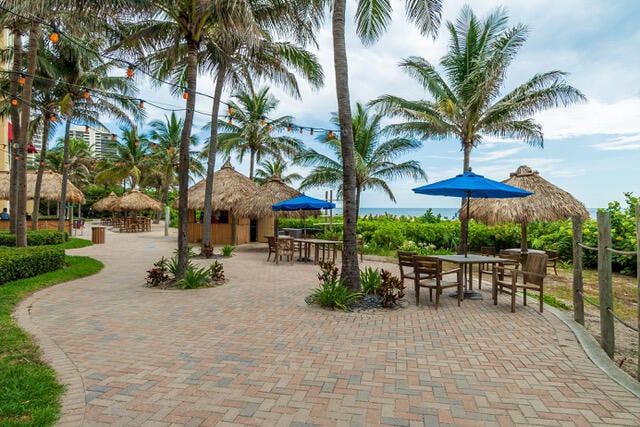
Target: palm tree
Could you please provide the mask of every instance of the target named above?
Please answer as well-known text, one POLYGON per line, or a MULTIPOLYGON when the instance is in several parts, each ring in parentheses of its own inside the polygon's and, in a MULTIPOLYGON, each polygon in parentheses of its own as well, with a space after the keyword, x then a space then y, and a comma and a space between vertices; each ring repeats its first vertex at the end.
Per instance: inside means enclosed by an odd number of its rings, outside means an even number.
MULTIPOLYGON (((176 117, 173 111, 170 117, 165 117, 165 121, 155 120, 149 123, 151 130, 149 137, 152 143, 152 150, 150 158, 150 169, 147 171, 149 176, 145 181, 152 181, 157 183, 161 193, 161 200, 163 204, 167 205, 169 192, 171 188, 177 184, 180 170, 179 167, 179 158, 180 142, 183 126, 183 120, 176 117)), ((202 177, 204 172, 203 166, 197 159, 197 153, 193 150, 190 154, 189 176, 195 176, 202 177)), ((190 145, 193 147, 197 146, 199 142, 197 137, 193 136, 190 139, 190 145)))
MULTIPOLYGON (((346 0, 334 0, 332 4, 332 28, 334 64, 341 143, 341 151, 343 162, 343 240, 342 277, 349 288, 353 290, 360 290, 360 280, 356 236, 357 209, 356 202, 356 170, 353 128, 350 106, 350 96, 348 80, 348 71, 345 38, 345 20, 346 0)), ((357 4, 356 17, 356 32, 365 45, 373 43, 382 35, 390 21, 392 9, 390 0, 359 0, 357 4)), ((422 34, 435 34, 440 20, 441 0, 405 0, 405 9, 407 18, 417 24, 422 34)))
MULTIPOLYGON (((421 143, 415 140, 403 138, 396 138, 383 140, 386 130, 381 127, 382 113, 371 114, 368 109, 357 103, 356 112, 352 122, 355 147, 356 181, 356 213, 359 209, 361 193, 366 190, 382 190, 395 203, 395 197, 388 184, 389 180, 399 178, 427 179, 418 161, 410 160, 399 163, 394 163, 395 159, 421 147, 421 143)), ((321 153, 313 149, 305 150, 295 161, 304 166, 316 166, 300 184, 300 190, 317 187, 338 186, 338 196, 343 195, 342 176, 343 169, 341 140, 335 137, 331 138, 326 134, 322 134, 317 139, 326 144, 333 153, 333 157, 321 153)), ((332 121, 335 125, 339 125, 338 116, 334 113, 332 121)))
MULTIPOLYGON (((70 138, 68 142, 68 150, 69 156, 66 164, 67 174, 70 180, 76 187, 83 188, 91 184, 92 178, 91 167, 93 163, 93 155, 89 146, 85 140, 78 138, 70 138)), ((46 154, 46 166, 50 169, 62 174, 65 168, 64 157, 64 138, 59 138, 55 146, 46 154)))
POLYGON ((114 141, 115 153, 107 157, 107 166, 96 175, 96 183, 110 185, 122 183, 126 190, 127 184, 130 189, 136 189, 142 178, 142 174, 151 152, 151 144, 148 138, 143 135, 139 135, 135 126, 131 128, 122 128, 123 135, 121 140, 114 141))
MULTIPOLYGON (((488 15, 484 21, 480 21, 469 7, 464 6, 456 23, 447 23, 451 39, 448 53, 439 61, 446 75, 442 77, 431 63, 421 57, 412 57, 402 61, 400 65, 404 70, 417 79, 433 100, 410 101, 388 94, 373 101, 387 112, 408 121, 394 126, 395 132, 420 137, 455 137, 459 140, 463 153, 463 172, 469 170, 471 150, 483 141, 481 136, 508 137, 522 140, 533 146, 543 147, 543 128, 531 117, 537 112, 561 105, 568 105, 586 100, 584 95, 564 81, 565 73, 561 71, 552 71, 538 74, 500 98, 500 94, 508 67, 526 40, 528 28, 521 24, 511 28, 507 27, 508 16, 503 8, 497 8, 488 15)), ((468 219, 462 222, 462 237, 459 250, 464 251, 468 219)))
MULTIPOLYGON (((218 127, 221 131, 218 135, 218 149, 229 156, 233 151, 237 152, 238 161, 242 161, 245 155, 249 153, 249 178, 253 180, 255 164, 266 156, 276 159, 282 159, 283 155, 290 158, 296 156, 303 146, 300 140, 286 135, 275 136, 273 133, 287 129, 291 130, 292 116, 265 119, 277 108, 278 102, 276 98, 269 93, 269 88, 265 87, 255 92, 250 84, 249 89, 240 91, 234 95, 235 101, 229 101, 230 112, 230 122, 218 121, 218 127)), ((209 153, 207 148, 204 153, 209 153)))
POLYGON ((294 181, 297 181, 303 179, 301 175, 297 173, 285 174, 285 170, 288 165, 283 161, 278 159, 272 160, 263 160, 259 163, 259 167, 256 171, 253 179, 257 184, 262 185, 269 181, 272 176, 276 175, 280 176, 282 182, 288 185, 292 185, 294 181))

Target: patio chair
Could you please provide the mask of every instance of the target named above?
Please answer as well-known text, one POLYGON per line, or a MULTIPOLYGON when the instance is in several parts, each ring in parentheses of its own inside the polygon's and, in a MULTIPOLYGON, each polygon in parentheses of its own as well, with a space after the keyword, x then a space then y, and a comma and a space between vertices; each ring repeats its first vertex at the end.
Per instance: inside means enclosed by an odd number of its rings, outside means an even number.
POLYGON ((274 259, 277 252, 276 244, 277 245, 275 236, 267 236, 268 248, 268 256, 267 261, 269 261, 272 254, 274 254, 274 259))
POLYGON ((277 237, 276 252, 276 264, 278 264, 282 257, 286 257, 288 261, 292 263, 294 258, 294 243, 293 238, 289 237, 277 237))
POLYGON ((433 302, 433 292, 435 289, 435 308, 438 309, 440 299, 443 289, 454 287, 457 288, 458 307, 461 305, 463 294, 463 274, 461 268, 444 271, 442 267, 443 261, 435 257, 414 255, 413 260, 415 278, 414 282, 416 297, 416 305, 419 305, 419 298, 420 288, 424 287, 429 289, 429 300, 433 302), (456 280, 445 280, 445 276, 451 275, 455 274, 456 280))
POLYGON ((404 284, 406 278, 414 282, 415 278, 413 260, 413 256, 418 254, 416 252, 406 251, 401 251, 397 251, 399 269, 400 271, 400 281, 404 284))
POLYGON ((364 240, 362 237, 358 237, 356 238, 357 252, 359 253, 361 262, 363 261, 364 245, 364 240))
MULTIPOLYGON (((478 273, 479 289, 481 289, 482 281, 482 277, 483 273, 488 274, 490 278, 492 274, 492 263, 483 263, 478 265, 478 273)), ((496 256, 496 248, 492 246, 483 246, 480 251, 481 255, 486 256, 496 256)))
POLYGON ((539 311, 543 313, 543 284, 547 266, 548 256, 543 253, 529 253, 527 257, 526 261, 521 270, 514 270, 510 276, 505 276, 501 280, 499 272, 500 266, 496 267, 493 274, 493 291, 494 305, 497 305, 498 294, 504 292, 511 294, 511 312, 515 312, 516 293, 518 289, 523 291, 523 305, 527 306, 527 291, 537 292, 539 295, 539 311), (521 281, 517 281, 520 277, 521 281))
POLYGON ((558 251, 556 250, 545 250, 546 255, 547 254, 548 258, 547 265, 547 269, 551 267, 552 267, 555 275, 557 276, 557 272, 556 267, 558 259, 558 251))

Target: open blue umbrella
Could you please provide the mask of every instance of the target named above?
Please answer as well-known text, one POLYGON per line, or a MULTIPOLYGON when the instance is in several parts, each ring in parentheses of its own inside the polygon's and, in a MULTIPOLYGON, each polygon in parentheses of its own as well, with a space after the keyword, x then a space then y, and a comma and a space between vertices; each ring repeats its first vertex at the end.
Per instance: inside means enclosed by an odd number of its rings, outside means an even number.
POLYGON ((271 205, 273 211, 287 211, 308 210, 331 209, 335 208, 335 204, 321 199, 317 199, 303 194, 297 197, 271 205))
MULTIPOLYGON (((522 189, 504 184, 504 183, 492 180, 469 171, 452 178, 447 179, 413 189, 414 192, 421 194, 446 196, 457 197, 462 197, 467 199, 467 218, 469 218, 469 198, 502 198, 525 197, 534 193, 522 189)), ((465 244, 464 251, 464 255, 467 256, 467 245, 465 244)))
MULTIPOLYGON (((321 199, 317 199, 303 194, 297 197, 271 205, 273 211, 286 211, 309 210, 331 209, 335 208, 335 204, 321 199)), ((306 218, 304 218, 303 230, 306 230, 306 218)))

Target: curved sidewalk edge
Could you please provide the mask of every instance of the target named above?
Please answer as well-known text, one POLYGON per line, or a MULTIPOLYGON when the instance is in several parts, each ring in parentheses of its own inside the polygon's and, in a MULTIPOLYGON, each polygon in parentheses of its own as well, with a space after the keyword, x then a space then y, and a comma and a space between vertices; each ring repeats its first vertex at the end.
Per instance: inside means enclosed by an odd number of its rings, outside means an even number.
POLYGON ((38 299, 38 291, 20 302, 14 311, 13 316, 17 324, 34 337, 36 342, 40 348, 44 359, 54 371, 58 379, 65 387, 61 399, 61 417, 55 425, 60 426, 74 426, 83 425, 86 406, 85 397, 85 390, 82 378, 76 367, 66 354, 51 338, 41 331, 37 324, 31 320, 30 308, 38 299))
POLYGON ((635 380, 621 369, 612 361, 593 336, 581 325, 572 319, 563 312, 555 308, 545 304, 545 310, 552 313, 570 328, 588 357, 594 364, 613 380, 633 394, 640 399, 640 381, 635 380))

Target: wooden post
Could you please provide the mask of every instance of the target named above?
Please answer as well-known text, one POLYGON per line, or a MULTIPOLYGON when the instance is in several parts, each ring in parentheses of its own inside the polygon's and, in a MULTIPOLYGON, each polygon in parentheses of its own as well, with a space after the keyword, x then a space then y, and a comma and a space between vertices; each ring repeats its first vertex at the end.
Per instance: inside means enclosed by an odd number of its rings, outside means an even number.
POLYGON ((637 250, 636 254, 637 272, 637 286, 638 290, 637 297, 638 298, 637 305, 637 312, 638 322, 637 324, 639 328, 638 335, 638 350, 637 373, 637 378, 640 382, 640 204, 637 204, 635 208, 636 224, 636 244, 637 250))
POLYGON ((597 211, 598 235, 598 271, 600 314, 601 346, 611 359, 613 357, 615 345, 614 318, 612 314, 613 307, 612 276, 611 270, 612 254, 608 249, 612 247, 611 231, 610 226, 610 216, 608 212, 597 211))
POLYGON ((578 216, 572 217, 573 237, 573 294, 574 316, 574 320, 584 326, 584 302, 581 294, 583 290, 582 258, 583 250, 579 243, 582 243, 583 236, 582 225, 582 217, 578 216))

